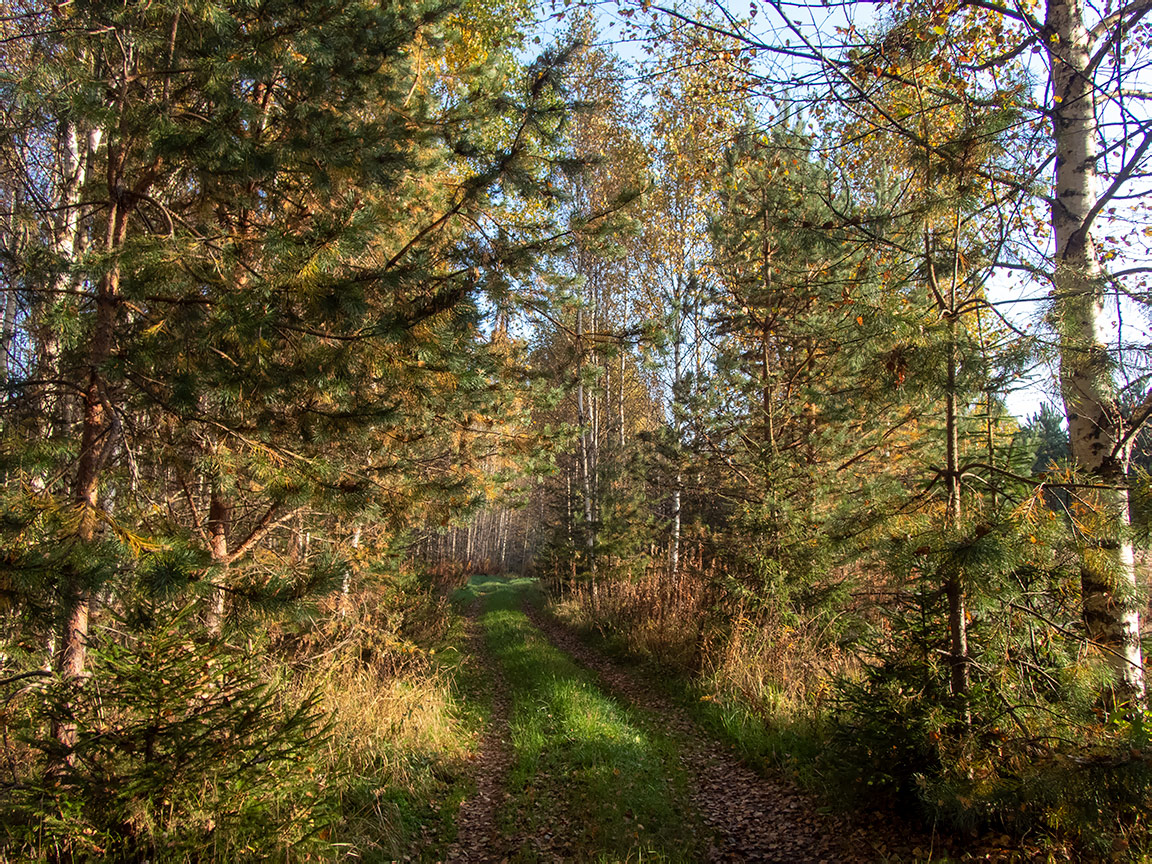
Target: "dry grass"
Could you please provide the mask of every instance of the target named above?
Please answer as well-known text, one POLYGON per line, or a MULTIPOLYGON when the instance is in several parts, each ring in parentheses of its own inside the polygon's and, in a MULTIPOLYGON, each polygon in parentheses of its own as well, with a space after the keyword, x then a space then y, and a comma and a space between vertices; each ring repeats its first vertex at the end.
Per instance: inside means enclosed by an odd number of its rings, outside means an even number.
POLYGON ((322 706, 332 719, 332 735, 321 758, 327 763, 358 775, 374 772, 392 782, 408 787, 418 786, 423 779, 421 766, 425 763, 427 754, 437 753, 449 760, 463 760, 467 754, 467 748, 461 738, 448 675, 442 671, 429 668, 418 670, 410 667, 396 677, 383 678, 376 668, 353 661, 326 668, 320 674, 302 676, 297 685, 303 690, 319 689, 322 706))
POLYGON ((51 692, 34 678, 22 689, 5 691, 0 713, 0 770, 10 780, 1 799, 0 860, 88 860, 132 854, 166 862, 244 860, 269 856, 286 860, 394 860, 411 851, 414 841, 442 847, 454 806, 468 785, 466 766, 479 719, 454 693, 459 673, 459 623, 441 592, 411 578, 333 601, 315 617, 266 622, 267 639, 238 632, 247 642, 228 647, 199 637, 192 607, 120 647, 105 642, 102 676, 76 700, 88 754, 59 794, 38 795, 44 760, 26 742, 45 738, 51 692), (184 765, 175 781, 140 754, 155 740, 155 714, 166 719, 158 753, 179 752, 182 761, 156 757, 155 765, 184 765))
POLYGON ((833 680, 838 676, 850 674, 857 661, 828 638, 827 627, 815 618, 789 625, 784 623, 777 614, 765 611, 750 617, 741 604, 733 616, 715 651, 709 651, 706 678, 717 697, 733 695, 756 713, 766 717, 808 715, 820 715, 833 680))
POLYGON ((828 627, 821 617, 786 624, 780 615, 767 610, 749 611, 743 602, 725 597, 706 573, 684 570, 675 577, 652 567, 641 578, 616 581, 602 580, 594 592, 588 584, 578 587, 557 604, 557 614, 575 626, 600 630, 619 638, 630 653, 696 674, 717 700, 734 699, 759 716, 771 717, 819 714, 834 677, 850 673, 858 661, 831 640, 828 627))
POLYGON ((455 651, 443 647, 452 640, 452 614, 439 592, 429 592, 408 608, 400 608, 396 597, 370 591, 342 601, 345 613, 328 616, 322 630, 312 632, 294 648, 290 689, 298 694, 316 692, 331 724, 329 739, 313 758, 322 784, 340 805, 330 836, 342 854, 377 861, 403 856, 414 813, 425 814, 437 799, 460 793, 465 764, 470 757, 474 739, 454 693, 455 668, 443 660, 445 654, 455 660, 455 651))
POLYGON ((622 580, 601 580, 596 586, 580 585, 558 605, 558 614, 576 626, 610 632, 622 639, 630 653, 684 669, 698 668, 701 660, 701 650, 708 635, 706 623, 712 593, 704 580, 682 572, 675 577, 651 567, 642 577, 622 580))

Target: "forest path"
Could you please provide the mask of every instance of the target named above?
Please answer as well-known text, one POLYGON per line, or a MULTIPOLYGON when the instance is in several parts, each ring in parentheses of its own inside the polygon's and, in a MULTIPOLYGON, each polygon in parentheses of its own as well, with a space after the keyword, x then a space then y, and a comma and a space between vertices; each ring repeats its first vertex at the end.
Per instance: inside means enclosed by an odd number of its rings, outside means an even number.
POLYGON ((465 590, 479 609, 485 643, 473 649, 493 670, 498 703, 504 700, 478 758, 478 793, 462 807, 458 839, 448 860, 475 862, 581 861, 782 862, 797 864, 934 860, 928 838, 913 838, 823 813, 815 801, 786 780, 763 777, 744 765, 641 677, 596 653, 538 607, 536 586, 531 580, 477 578, 465 590), (506 768, 488 769, 489 752, 495 763, 506 760, 506 768), (501 776, 506 784, 503 792, 493 789, 501 776))
POLYGON ((551 644, 523 613, 524 597, 535 589, 531 580, 474 579, 463 593, 465 602, 479 604, 483 643, 472 646, 481 664, 489 668, 494 691, 506 686, 506 708, 499 707, 505 696, 494 695, 493 724, 481 746, 476 773, 478 790, 461 808, 457 842, 450 848, 448 860, 475 862, 615 861, 638 860, 687 862, 705 860, 698 843, 702 827, 689 802, 687 776, 679 761, 679 749, 657 728, 642 721, 637 712, 604 693, 591 674, 551 644), (501 751, 508 753, 506 769, 499 766, 501 751), (501 777, 504 789, 492 788, 501 777))
POLYGON ((460 864, 502 860, 508 852, 507 844, 496 828, 496 814, 504 798, 504 789, 512 760, 512 753, 508 743, 511 702, 507 681, 488 649, 479 621, 482 603, 478 596, 468 610, 468 650, 487 672, 491 691, 491 703, 488 727, 479 744, 473 768, 473 775, 477 788, 471 796, 462 802, 457 820, 457 838, 448 851, 445 861, 460 864))
POLYGON ((898 857, 886 841, 851 826, 846 819, 822 813, 818 803, 786 780, 766 777, 749 769, 720 744, 714 741, 678 708, 640 677, 590 648, 561 623, 531 604, 525 604, 526 614, 553 644, 596 673, 607 690, 657 718, 679 740, 683 760, 694 778, 692 799, 707 826, 716 834, 706 860, 720 862, 736 861, 818 864, 825 862, 874 862, 898 857))

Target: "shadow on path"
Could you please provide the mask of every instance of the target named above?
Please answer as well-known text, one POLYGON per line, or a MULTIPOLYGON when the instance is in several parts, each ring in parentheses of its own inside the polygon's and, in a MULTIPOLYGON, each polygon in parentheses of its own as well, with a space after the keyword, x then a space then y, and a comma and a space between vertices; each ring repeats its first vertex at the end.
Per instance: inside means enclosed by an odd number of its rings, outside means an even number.
POLYGON ((480 742, 474 766, 474 776, 477 788, 473 795, 462 801, 457 822, 457 838, 447 852, 446 861, 455 864, 473 864, 505 860, 512 845, 500 835, 496 825, 496 814, 506 795, 505 788, 512 757, 509 745, 509 719, 511 702, 507 683, 501 670, 488 649, 478 620, 481 612, 482 598, 477 595, 468 606, 468 648, 473 658, 479 662, 485 671, 491 687, 491 715, 487 729, 480 742))

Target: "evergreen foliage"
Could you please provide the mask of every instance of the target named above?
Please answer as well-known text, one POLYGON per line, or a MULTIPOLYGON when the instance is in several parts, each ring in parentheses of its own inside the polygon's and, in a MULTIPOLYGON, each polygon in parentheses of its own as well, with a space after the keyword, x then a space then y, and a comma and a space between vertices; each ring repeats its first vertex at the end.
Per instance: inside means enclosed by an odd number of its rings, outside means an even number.
POLYGON ((0 151, 9 220, 4 236, 6 396, 0 416, 5 610, 2 674, 22 684, 29 669, 55 669, 35 699, 22 690, 21 735, 43 757, 0 797, 14 819, 7 848, 62 858, 243 858, 252 850, 219 846, 239 839, 284 850, 314 843, 328 806, 300 760, 321 749, 325 720, 314 698, 279 696, 273 667, 251 635, 348 586, 366 556, 388 559, 422 518, 459 518, 498 480, 485 469, 491 452, 517 452, 530 442, 492 435, 497 419, 515 421, 527 382, 523 350, 489 332, 493 315, 517 310, 525 283, 562 241, 560 179, 576 167, 555 145, 569 114, 560 76, 566 53, 554 50, 526 68, 512 57, 522 33, 501 17, 472 22, 466 8, 449 2, 172 3, 126 6, 96 1, 64 6, 30 4, 5 20, 0 91, 8 109, 0 151))
MULTIPOLYGON (((1094 70, 1075 66, 1115 23, 1116 80, 1134 73, 1125 45, 1146 6, 1131 3, 1085 30, 1064 0, 1050 0, 1043 26, 1024 7, 899 1, 867 28, 847 27, 842 53, 772 43, 770 57, 810 56, 834 98, 797 106, 816 78, 789 72, 771 94, 747 23, 728 16, 661 29, 648 58, 631 65, 612 53, 587 10, 534 62, 523 59, 535 6, 522 0, 282 0, 19 2, 0 21, 0 711, 10 775, 0 786, 0 853, 42 860, 200 860, 329 854, 395 790, 365 773, 389 770, 386 748, 357 750, 336 726, 341 696, 408 687, 399 658, 446 637, 444 596, 467 571, 495 572, 516 562, 544 577, 577 619, 686 676, 727 735, 759 725, 765 751, 866 801, 881 798, 944 826, 1044 835, 1089 856, 1148 848, 1149 746, 1140 628, 1152 499, 1143 359, 1120 362, 1102 341, 1106 291, 1142 304, 1138 266, 1105 275, 1122 243, 1090 234, 1125 181, 1147 175, 1131 102, 1108 153, 1097 154, 1094 70), (1007 269, 1050 280, 1064 413, 1045 406, 1021 424, 1005 406, 1040 350, 988 295, 1007 269), (1049 130, 1058 141, 1052 263, 1036 236, 1035 202, 1053 197, 1033 150, 1049 130), (1046 105, 1020 56, 1049 54, 1046 105), (358 587, 387 582, 369 610, 355 608, 358 587)), ((417 663, 445 730, 457 730, 453 696, 432 662, 417 663)), ((397 835, 426 821, 407 802, 387 811, 397 835)), ((369 847, 398 858, 405 844, 390 841, 369 847)))
POLYGON ((35 761, 20 768, 19 781, 4 799, 4 848, 10 853, 39 857, 40 850, 52 849, 54 860, 189 860, 208 856, 236 860, 250 859, 253 850, 299 848, 311 841, 328 817, 324 795, 308 762, 325 736, 325 722, 314 695, 295 702, 264 674, 262 653, 228 645, 197 633, 194 606, 142 603, 108 624, 90 643, 91 677, 81 688, 60 680, 7 698, 19 725, 9 722, 35 761), (42 724, 45 717, 75 725, 76 743, 66 753, 42 724))

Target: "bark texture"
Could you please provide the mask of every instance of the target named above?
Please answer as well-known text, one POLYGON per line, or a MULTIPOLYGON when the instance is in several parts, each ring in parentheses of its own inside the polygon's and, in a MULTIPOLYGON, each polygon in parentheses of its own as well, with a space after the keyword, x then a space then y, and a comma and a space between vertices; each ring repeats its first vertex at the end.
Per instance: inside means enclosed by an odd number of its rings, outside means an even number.
POLYGON ((1046 25, 1053 102, 1052 127, 1055 146, 1055 190, 1051 214, 1055 246, 1055 282, 1060 343, 1060 377, 1073 461, 1079 470, 1093 478, 1095 486, 1078 496, 1076 515, 1083 528, 1084 552, 1081 572, 1083 613, 1088 636, 1099 645, 1114 671, 1119 695, 1144 704, 1145 686, 1139 631, 1135 562, 1129 531, 1129 499, 1124 483, 1128 457, 1123 418, 1118 404, 1104 307, 1106 280, 1091 229, 1099 194, 1097 171, 1098 110, 1091 63, 1092 37, 1085 27, 1082 0, 1049 0, 1046 25))

